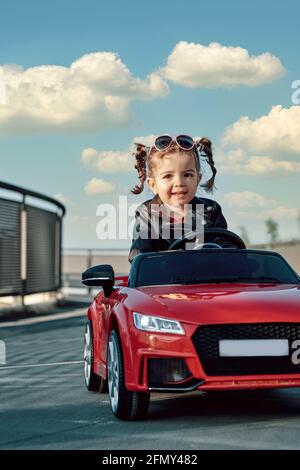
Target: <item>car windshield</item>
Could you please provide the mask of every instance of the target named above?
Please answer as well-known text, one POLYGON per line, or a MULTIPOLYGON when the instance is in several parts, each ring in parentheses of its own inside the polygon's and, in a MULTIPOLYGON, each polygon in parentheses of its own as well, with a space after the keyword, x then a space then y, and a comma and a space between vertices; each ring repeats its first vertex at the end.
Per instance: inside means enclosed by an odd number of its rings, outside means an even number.
POLYGON ((138 268, 136 280, 136 287, 143 286, 177 284, 218 283, 236 282, 247 283, 283 283, 292 284, 299 283, 300 279, 287 263, 281 256, 274 253, 266 252, 258 252, 247 250, 205 250, 181 251, 175 252, 168 252, 164 253, 150 254, 141 260, 138 268))

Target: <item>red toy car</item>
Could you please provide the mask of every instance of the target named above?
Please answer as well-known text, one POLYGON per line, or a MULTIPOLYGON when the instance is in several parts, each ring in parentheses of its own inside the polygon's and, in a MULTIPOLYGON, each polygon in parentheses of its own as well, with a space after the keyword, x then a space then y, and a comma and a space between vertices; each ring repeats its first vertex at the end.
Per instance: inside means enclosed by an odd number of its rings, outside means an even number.
POLYGON ((108 264, 90 268, 82 275, 83 283, 88 286, 103 286, 89 308, 85 336, 85 379, 88 390, 104 392, 108 388, 113 413, 120 419, 140 419, 147 416, 151 391, 182 392, 196 390, 218 390, 291 387, 300 387, 300 278, 279 253, 261 250, 246 249, 242 240, 236 235, 224 229, 207 229, 233 244, 237 247, 223 249, 217 244, 203 244, 195 250, 181 250, 186 239, 176 241, 169 251, 139 254, 133 261, 129 276, 114 276, 113 268, 108 264))

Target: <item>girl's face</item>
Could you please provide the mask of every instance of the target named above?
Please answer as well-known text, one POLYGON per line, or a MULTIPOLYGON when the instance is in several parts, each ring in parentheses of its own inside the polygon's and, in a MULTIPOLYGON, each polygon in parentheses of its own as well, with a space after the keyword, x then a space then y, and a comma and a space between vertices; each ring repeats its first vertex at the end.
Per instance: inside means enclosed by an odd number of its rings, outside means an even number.
POLYGON ((156 158, 155 163, 154 174, 152 178, 147 178, 147 182, 152 191, 159 196, 162 202, 170 206, 183 208, 184 204, 188 204, 192 200, 196 193, 198 185, 201 179, 201 174, 197 173, 195 159, 192 154, 175 152, 165 155, 162 159, 156 158))

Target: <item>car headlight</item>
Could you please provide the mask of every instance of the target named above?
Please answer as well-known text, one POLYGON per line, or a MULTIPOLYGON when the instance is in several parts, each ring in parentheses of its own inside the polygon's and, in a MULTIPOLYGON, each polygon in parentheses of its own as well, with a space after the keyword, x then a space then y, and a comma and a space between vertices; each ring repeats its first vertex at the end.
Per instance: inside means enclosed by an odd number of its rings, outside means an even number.
POLYGON ((136 327, 141 330, 153 332, 159 332, 177 334, 183 335, 185 334, 184 330, 182 326, 179 321, 153 316, 145 315, 137 312, 133 312, 134 323, 136 327))

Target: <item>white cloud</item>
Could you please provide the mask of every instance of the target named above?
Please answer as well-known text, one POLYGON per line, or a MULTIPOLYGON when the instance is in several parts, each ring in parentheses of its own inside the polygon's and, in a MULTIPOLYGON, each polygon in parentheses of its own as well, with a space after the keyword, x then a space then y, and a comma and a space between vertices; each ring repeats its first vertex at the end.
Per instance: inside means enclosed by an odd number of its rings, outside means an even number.
POLYGON ((267 52, 257 56, 251 56, 247 50, 240 47, 232 47, 224 46, 218 43, 212 43, 207 46, 182 41, 177 44, 168 58, 166 67, 161 70, 161 75, 170 81, 191 88, 203 87, 232 86, 240 85, 255 86, 271 82, 285 74, 285 69, 277 57, 267 52))
MULTIPOLYGON (((268 156, 253 156, 243 161, 242 158, 239 160, 232 160, 232 152, 229 152, 228 159, 224 156, 219 167, 221 174, 221 172, 233 175, 266 176, 270 177, 275 176, 282 176, 293 175, 296 173, 300 173, 300 162, 281 161, 277 161, 268 156)), ((237 149, 235 153, 237 155, 242 155, 243 153, 242 149, 237 149)))
MULTIPOLYGON (((144 136, 138 136, 134 138, 132 143, 131 146, 131 148, 134 143, 139 143, 144 145, 147 146, 152 146, 154 143, 155 139, 157 136, 158 135, 151 134, 150 135, 144 136)), ((164 135, 163 131, 160 135, 164 135)), ((168 134, 168 132, 164 133, 167 134, 168 134)))
POLYGON ((258 56, 250 56, 247 50, 239 47, 227 47, 213 42, 208 46, 184 42, 179 42, 168 57, 166 66, 142 79, 134 76, 115 52, 97 52, 83 55, 69 66, 45 65, 36 66, 25 69, 18 65, 0 65, 0 83, 6 94, 0 105, 0 133, 19 132, 45 132, 49 131, 76 132, 96 131, 122 125, 128 121, 131 102, 137 100, 149 100, 166 96, 169 91, 167 80, 189 87, 233 86, 242 84, 252 86, 270 82, 284 74, 285 70, 278 58, 267 52, 258 56))
POLYGON ((84 189, 87 195, 91 195, 108 193, 112 193, 115 189, 115 185, 112 183, 99 178, 98 178, 93 177, 87 184, 84 189))
POLYGON ((87 166, 95 168, 101 172, 107 173, 132 171, 133 167, 133 160, 131 161, 129 152, 125 151, 124 152, 118 151, 98 151, 92 148, 88 148, 83 150, 82 155, 82 162, 87 166))
POLYGON ((0 82, 5 86, 6 100, 0 107, 0 132, 67 131, 82 131, 101 130, 111 126, 119 126, 128 120, 130 103, 134 100, 147 100, 167 96, 169 87, 159 73, 152 73, 144 80, 134 77, 126 66, 116 54, 111 52, 97 52, 82 56, 68 67, 52 65, 45 65, 37 66, 26 69, 16 65, 0 65, 0 82))
POLYGON ((271 218, 277 219, 279 218, 284 220, 289 219, 297 219, 299 215, 299 208, 287 207, 283 205, 279 205, 270 211, 269 213, 271 218))
POLYGON ((280 106, 274 106, 268 114, 260 117, 252 121, 248 117, 244 116, 225 129, 221 141, 220 147, 216 149, 216 160, 219 164, 220 172, 228 173, 234 175, 244 175, 265 176, 269 177, 278 176, 286 176, 293 175, 300 172, 300 106, 294 106, 287 108, 280 106))
POLYGON ((269 114, 260 117, 253 121, 246 116, 241 117, 240 119, 225 130, 222 140, 222 146, 233 146, 240 147, 249 152, 261 154, 271 153, 282 159, 282 156, 288 154, 291 160, 293 154, 295 158, 299 158, 300 148, 300 106, 294 106, 287 108, 286 109, 279 105, 273 106, 269 114))
POLYGON ((66 196, 62 193, 59 193, 55 194, 54 198, 60 201, 62 204, 72 206, 73 204, 73 202, 66 196))
POLYGON ((134 143, 140 143, 149 146, 153 144, 156 136, 152 135, 147 136, 141 136, 134 138, 128 149, 124 151, 111 150, 107 151, 98 151, 93 148, 87 148, 82 151, 81 160, 86 167, 94 168, 101 172, 108 173, 128 172, 134 170, 135 160, 133 156, 134 143))
POLYGON ((224 194, 223 198, 224 206, 234 210, 234 217, 241 222, 246 221, 251 221, 254 223, 258 220, 265 220, 270 217, 276 220, 280 219, 282 223, 285 219, 294 219, 296 220, 299 214, 299 208, 285 206, 275 199, 266 197, 258 193, 247 191, 243 191, 241 192, 232 192, 224 194))
POLYGON ((263 156, 252 156, 246 166, 246 171, 251 174, 266 174, 271 172, 275 172, 279 174, 286 173, 291 173, 300 172, 300 162, 280 161, 273 160, 271 157, 263 156))
POLYGON ((277 207, 271 208, 262 209, 258 207, 250 209, 247 208, 243 210, 235 210, 235 212, 231 214, 230 219, 230 225, 234 222, 234 226, 240 225, 246 223, 250 223, 255 236, 256 227, 258 222, 263 222, 269 218, 273 219, 281 225, 283 225, 288 234, 289 230, 289 226, 287 226, 287 220, 291 220, 296 221, 299 213, 299 209, 282 205, 278 205, 277 207))
POLYGON ((265 221, 270 218, 274 220, 278 223, 280 238, 287 239, 295 238, 298 236, 297 227, 297 219, 299 215, 299 208, 295 207, 288 207, 284 205, 278 200, 264 196, 258 193, 246 191, 234 192, 224 194, 220 201, 222 204, 223 212, 227 219, 229 229, 239 234, 241 226, 246 226, 251 243, 266 242, 269 238, 266 231, 265 221))
POLYGON ((240 209, 255 208, 271 208, 276 206, 276 200, 267 198, 258 193, 247 191, 242 192, 233 192, 224 194, 224 199, 228 206, 232 208, 240 209))

